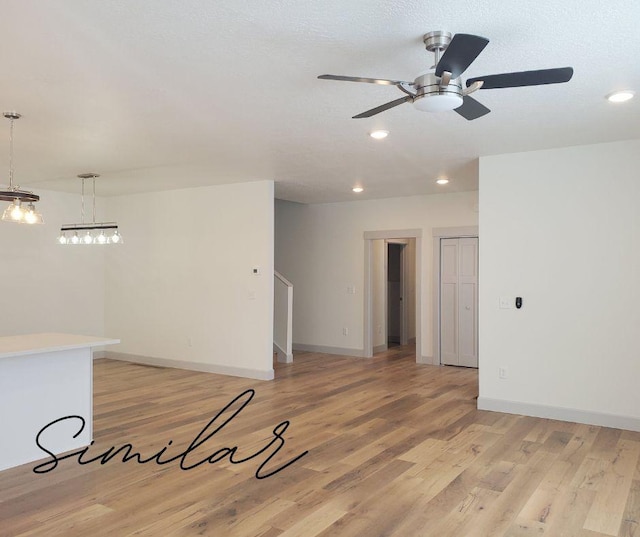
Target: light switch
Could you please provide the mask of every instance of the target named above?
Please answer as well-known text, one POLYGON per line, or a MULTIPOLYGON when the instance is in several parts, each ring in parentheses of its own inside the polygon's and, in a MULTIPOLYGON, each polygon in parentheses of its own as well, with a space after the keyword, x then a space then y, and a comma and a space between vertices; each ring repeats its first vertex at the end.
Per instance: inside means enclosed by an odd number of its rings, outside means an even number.
POLYGON ((249 300, 256 300, 256 292, 254 291, 250 291, 248 295, 249 300))
POLYGON ((350 294, 355 294, 355 285, 349 285, 347 288, 347 293, 350 294))

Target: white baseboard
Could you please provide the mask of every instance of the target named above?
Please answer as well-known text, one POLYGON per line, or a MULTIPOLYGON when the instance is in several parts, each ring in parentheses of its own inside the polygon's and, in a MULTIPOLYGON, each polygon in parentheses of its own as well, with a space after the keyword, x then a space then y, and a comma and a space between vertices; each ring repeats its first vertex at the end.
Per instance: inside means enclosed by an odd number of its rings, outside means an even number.
POLYGON ((277 361, 281 363, 293 363, 293 353, 288 353, 284 350, 278 345, 274 341, 274 351, 277 355, 277 361))
POLYGON ((479 409, 544 418, 593 425, 636 431, 640 431, 640 418, 566 408, 503 400, 482 397, 478 397, 477 404, 479 409))
POLYGON ((106 358, 123 361, 161 367, 166 367, 219 374, 247 378, 261 380, 274 380, 274 369, 261 370, 221 365, 171 359, 150 357, 109 351, 106 351, 106 358))
POLYGON ((418 356, 416 362, 420 364, 430 365, 434 365, 433 362, 433 358, 429 356, 418 356))
POLYGON ((373 352, 374 354, 388 350, 388 345, 386 344, 383 344, 373 347, 373 352))
POLYGON ((363 358, 365 352, 361 349, 353 349, 319 345, 295 344, 294 342, 293 347, 293 351, 299 351, 312 352, 336 355, 355 357, 363 358))
POLYGON ((107 351, 102 350, 100 351, 94 351, 93 353, 93 357, 94 361, 96 359, 106 358, 107 352, 107 351))

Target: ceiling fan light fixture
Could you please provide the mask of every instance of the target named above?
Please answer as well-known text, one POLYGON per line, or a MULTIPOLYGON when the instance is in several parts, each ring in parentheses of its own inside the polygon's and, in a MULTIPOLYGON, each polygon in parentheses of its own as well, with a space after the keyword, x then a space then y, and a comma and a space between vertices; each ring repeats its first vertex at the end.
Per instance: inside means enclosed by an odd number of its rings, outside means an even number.
POLYGON ((468 78, 464 90, 461 77, 489 43, 489 39, 476 35, 460 33, 454 35, 445 31, 432 31, 422 36, 427 51, 433 52, 435 62, 429 70, 421 74, 412 82, 398 80, 326 74, 318 77, 320 79, 396 86, 405 96, 383 104, 356 115, 352 119, 368 118, 406 103, 411 102, 417 110, 428 112, 454 111, 468 121, 479 119, 490 112, 488 108, 468 95, 480 89, 509 88, 565 83, 570 81, 573 75, 573 67, 566 67, 534 70, 486 75, 480 77, 468 78))
POLYGON ((436 182, 439 185, 445 185, 449 183, 449 180, 446 178, 442 177, 437 179, 436 182))
POLYGON ((379 140, 383 139, 387 137, 389 133, 389 131, 383 130, 376 130, 369 133, 369 136, 377 140, 379 140))
POLYGON ((426 94, 421 97, 417 97, 413 102, 414 107, 418 110, 428 112, 441 112, 454 110, 463 104, 463 99, 460 95, 453 93, 434 93, 430 94, 426 94))
POLYGON ((357 186, 351 189, 355 193, 360 193, 364 191, 363 187, 357 186))
POLYGON ((630 100, 635 96, 635 92, 630 90, 624 90, 620 91, 616 91, 606 96, 608 101, 614 103, 621 103, 626 102, 630 100))

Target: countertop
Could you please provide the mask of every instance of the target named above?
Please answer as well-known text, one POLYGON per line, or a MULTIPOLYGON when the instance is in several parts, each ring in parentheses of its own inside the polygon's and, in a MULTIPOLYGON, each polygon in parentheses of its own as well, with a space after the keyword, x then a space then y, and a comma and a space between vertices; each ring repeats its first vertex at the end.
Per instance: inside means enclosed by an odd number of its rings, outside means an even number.
POLYGON ((63 350, 102 346, 120 343, 120 340, 110 338, 68 334, 62 333, 41 333, 37 334, 32 334, 0 337, 0 358, 59 351, 63 350))

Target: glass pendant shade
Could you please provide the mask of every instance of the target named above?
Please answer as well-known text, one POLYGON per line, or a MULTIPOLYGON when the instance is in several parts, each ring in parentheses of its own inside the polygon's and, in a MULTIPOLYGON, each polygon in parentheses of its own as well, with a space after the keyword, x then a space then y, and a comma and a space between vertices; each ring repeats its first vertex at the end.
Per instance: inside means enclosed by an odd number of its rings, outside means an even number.
POLYGON ((32 224, 43 224, 43 217, 36 209, 33 203, 29 203, 27 207, 23 207, 21 201, 18 199, 14 199, 11 203, 4 211, 1 220, 19 223, 32 224))
POLYGON ((18 200, 14 200, 3 212, 2 220, 4 221, 21 222, 23 218, 23 212, 21 206, 21 202, 18 200))
POLYGON ((25 212, 23 217, 24 223, 31 224, 42 224, 43 220, 42 215, 38 212, 37 212, 33 203, 30 203, 27 208, 25 212))

